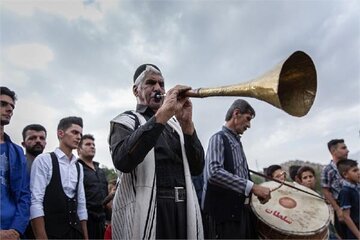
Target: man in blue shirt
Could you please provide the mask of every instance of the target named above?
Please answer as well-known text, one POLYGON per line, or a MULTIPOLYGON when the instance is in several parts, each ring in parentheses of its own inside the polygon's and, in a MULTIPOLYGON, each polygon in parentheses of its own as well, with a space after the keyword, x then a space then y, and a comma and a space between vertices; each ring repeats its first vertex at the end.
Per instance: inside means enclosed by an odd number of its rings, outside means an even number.
POLYGON ((11 141, 9 136, 4 131, 4 126, 9 124, 15 107, 15 101, 16 99, 15 92, 6 87, 0 86, 0 116, 1 120, 0 129, 0 162, 1 200, 0 239, 19 239, 24 232, 29 221, 30 197, 29 180, 29 176, 26 169, 26 160, 22 148, 11 141))
POLYGON ((339 172, 344 179, 343 183, 342 188, 339 194, 339 204, 343 212, 344 221, 346 226, 344 229, 344 239, 360 239, 359 222, 359 211, 360 185, 360 173, 357 161, 349 159, 343 159, 337 162, 337 167, 339 172))

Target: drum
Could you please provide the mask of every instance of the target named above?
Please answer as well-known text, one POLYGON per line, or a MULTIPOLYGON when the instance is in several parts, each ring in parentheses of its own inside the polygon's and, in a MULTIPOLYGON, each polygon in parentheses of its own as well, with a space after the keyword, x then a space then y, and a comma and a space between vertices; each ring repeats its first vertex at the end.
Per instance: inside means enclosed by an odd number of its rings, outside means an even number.
MULTIPOLYGON (((251 207, 258 220, 258 227, 259 237, 265 239, 328 239, 328 227, 330 220, 330 212, 329 208, 323 199, 315 197, 284 185, 271 193, 271 199, 265 204, 261 204, 256 196, 253 196, 251 200, 251 207)), ((260 185, 272 189, 276 189, 280 184, 273 181, 261 183, 260 185)), ((308 188, 298 184, 287 182, 288 184, 296 186, 298 188, 317 195, 317 193, 308 188)))

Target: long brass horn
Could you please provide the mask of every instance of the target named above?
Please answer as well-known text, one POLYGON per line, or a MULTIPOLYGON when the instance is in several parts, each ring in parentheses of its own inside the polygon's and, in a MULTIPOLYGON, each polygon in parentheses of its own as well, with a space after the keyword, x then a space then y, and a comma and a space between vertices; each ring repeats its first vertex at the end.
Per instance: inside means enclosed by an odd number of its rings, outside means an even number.
POLYGON ((266 102, 284 111, 293 116, 301 117, 307 114, 313 103, 316 95, 317 85, 317 78, 315 66, 309 55, 301 51, 297 51, 292 54, 284 61, 279 64, 274 68, 266 73, 262 76, 248 82, 239 84, 212 88, 203 88, 193 89, 186 92, 185 95, 191 97, 196 97, 200 98, 214 96, 242 96, 255 98, 266 102))

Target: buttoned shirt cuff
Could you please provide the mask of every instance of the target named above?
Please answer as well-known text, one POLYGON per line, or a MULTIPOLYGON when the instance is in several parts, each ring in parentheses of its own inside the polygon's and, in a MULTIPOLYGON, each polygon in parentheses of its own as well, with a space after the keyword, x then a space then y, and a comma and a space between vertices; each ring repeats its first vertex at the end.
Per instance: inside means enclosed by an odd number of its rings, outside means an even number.
POLYGON ((81 211, 80 209, 78 212, 78 216, 80 221, 85 220, 89 219, 88 218, 88 215, 86 210, 81 211))
POLYGON ((248 197, 254 184, 252 181, 248 180, 247 181, 245 191, 245 196, 248 197))
POLYGON ((145 131, 149 131, 155 128, 156 129, 158 130, 156 131, 161 131, 165 128, 165 124, 157 123, 156 120, 155 116, 151 117, 144 125, 142 125, 143 130, 145 131))
POLYGON ((194 142, 195 142, 196 138, 197 140, 197 134, 195 129, 192 135, 186 134, 184 132, 184 137, 185 141, 194 142))

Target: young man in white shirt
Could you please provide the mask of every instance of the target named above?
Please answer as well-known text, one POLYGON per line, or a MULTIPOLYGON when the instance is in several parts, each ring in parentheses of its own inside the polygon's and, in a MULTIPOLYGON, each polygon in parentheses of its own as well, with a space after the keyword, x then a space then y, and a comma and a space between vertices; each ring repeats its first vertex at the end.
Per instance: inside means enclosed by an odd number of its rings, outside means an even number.
POLYGON ((77 158, 71 152, 78 147, 82 134, 82 119, 78 117, 68 117, 60 120, 57 131, 57 135, 59 140, 59 146, 53 153, 44 153, 37 156, 33 163, 31 170, 30 187, 32 195, 31 201, 30 216, 31 222, 35 237, 38 239, 88 239, 87 226, 87 214, 83 181, 83 167, 77 162, 77 158))

